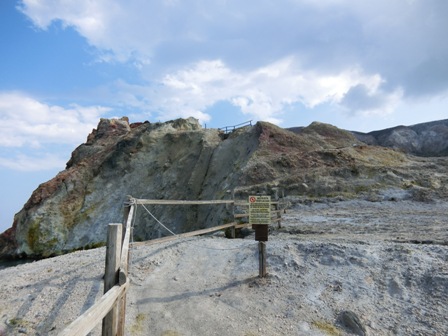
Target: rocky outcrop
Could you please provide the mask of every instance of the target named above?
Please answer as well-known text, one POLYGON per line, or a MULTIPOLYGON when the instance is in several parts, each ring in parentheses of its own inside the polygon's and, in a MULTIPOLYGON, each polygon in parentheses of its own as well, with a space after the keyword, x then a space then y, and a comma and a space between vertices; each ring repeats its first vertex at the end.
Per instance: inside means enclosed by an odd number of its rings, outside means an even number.
MULTIPOLYGON (((230 197, 225 188, 237 184, 238 172, 232 174, 222 168, 223 164, 233 167, 233 161, 243 162, 251 148, 251 134, 244 135, 246 147, 244 151, 234 150, 231 138, 224 145, 218 146, 223 142, 217 130, 202 130, 196 119, 178 120, 165 123, 149 123, 129 124, 127 117, 119 120, 102 119, 97 128, 88 136, 87 141, 75 150, 64 171, 35 190, 23 208, 15 217, 13 227, 2 235, 2 256, 48 256, 79 248, 96 246, 104 241, 108 223, 121 222, 124 203, 128 194, 138 198, 157 199, 192 199, 230 197)), ((166 220, 171 229, 178 232, 186 231, 198 223, 198 219, 204 217, 202 208, 186 211, 180 207, 169 209, 150 209, 162 221, 166 220)), ((163 234, 159 227, 155 228, 149 217, 141 211, 137 216, 139 226, 134 229, 135 239, 151 238, 163 234)))
MULTIPOLYGON (((434 193, 444 196, 447 192, 446 166, 422 159, 416 160, 392 149, 367 145, 359 140, 351 133, 326 124, 316 122, 295 133, 265 122, 235 130, 230 134, 224 134, 216 129, 203 129, 195 118, 180 119, 163 123, 140 123, 130 124, 127 118, 117 119, 102 119, 83 144, 74 151, 65 170, 35 190, 21 211, 15 215, 13 226, 0 236, 0 257, 32 256, 37 257, 54 255, 81 248, 93 247, 104 243, 108 224, 122 221, 123 206, 128 196, 147 199, 174 199, 185 200, 230 198, 233 192, 238 199, 253 193, 298 195, 314 198, 323 197, 351 197, 362 194, 372 198, 386 188, 396 188, 410 195, 416 190, 428 192, 426 199, 434 193)), ((165 235, 166 231, 153 220, 149 212, 173 231, 178 233, 211 226, 232 220, 232 213, 224 206, 181 206, 138 207, 133 230, 135 240, 144 240, 165 235)))
POLYGON ((353 132, 358 139, 370 145, 375 145, 388 147, 400 150, 412 154, 425 157, 438 156, 448 156, 448 119, 409 126, 399 126, 383 130, 366 133, 353 132))

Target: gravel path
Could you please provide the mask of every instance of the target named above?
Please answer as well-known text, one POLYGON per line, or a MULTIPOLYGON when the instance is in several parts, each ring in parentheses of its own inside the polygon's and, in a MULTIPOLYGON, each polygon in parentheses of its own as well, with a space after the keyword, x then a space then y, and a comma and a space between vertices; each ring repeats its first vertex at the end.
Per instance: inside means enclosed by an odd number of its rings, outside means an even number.
MULTIPOLYGON (((335 203, 296 204, 285 214, 281 229, 272 228, 267 246, 268 276, 262 279, 258 278, 258 250, 252 234, 243 239, 228 240, 220 233, 205 237, 197 237, 150 246, 140 246, 132 249, 130 271, 131 285, 127 300, 126 335, 240 335, 244 336, 269 335, 442 335, 448 334, 448 266, 447 225, 448 203, 381 202, 350 201, 335 203)), ((100 248, 0 270, 0 335, 56 335, 102 295, 102 277, 105 249, 100 248)), ((97 327, 91 335, 101 335, 97 327)))

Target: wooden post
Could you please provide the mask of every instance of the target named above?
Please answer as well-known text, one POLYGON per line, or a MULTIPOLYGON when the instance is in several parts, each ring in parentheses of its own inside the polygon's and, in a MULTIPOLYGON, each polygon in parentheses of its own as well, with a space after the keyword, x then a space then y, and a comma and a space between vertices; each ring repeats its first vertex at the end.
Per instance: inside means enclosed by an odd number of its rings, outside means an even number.
POLYGON ((266 243, 262 241, 259 241, 259 277, 265 277, 267 273, 266 270, 266 243))
POLYGON ((236 231, 235 226, 233 226, 229 229, 231 229, 231 237, 232 239, 236 238, 236 231))
POLYGON ((125 324, 126 304, 126 291, 124 291, 122 295, 118 300, 117 305, 119 305, 119 314, 117 330, 117 336, 123 336, 125 335, 124 330, 125 332, 125 324))
MULTIPOLYGON (((113 287, 118 283, 118 272, 121 254, 122 232, 122 224, 109 224, 108 230, 105 265, 104 286, 104 294, 108 292, 113 287)), ((110 312, 105 316, 102 322, 102 336, 115 336, 117 331, 118 309, 117 305, 114 305, 110 312)))
MULTIPOLYGON (((118 282, 120 286, 128 281, 128 272, 129 250, 129 244, 131 229, 132 221, 134 213, 134 209, 135 205, 131 204, 130 206, 125 206, 123 219, 125 227, 125 233, 124 235, 121 253, 120 269, 118 278, 118 282)), ((125 326, 126 299, 126 290, 118 301, 119 310, 119 314, 117 330, 116 336, 124 336, 125 326)))
POLYGON ((127 281, 128 270, 129 252, 129 248, 131 231, 131 227, 134 213, 134 209, 135 205, 131 205, 124 222, 124 228, 125 232, 122 244, 121 257, 119 275, 119 284, 122 285, 127 281))
MULTIPOLYGON (((132 197, 130 196, 128 196, 128 202, 125 202, 125 205, 123 209, 123 221, 124 231, 126 230, 127 222, 132 208, 133 211, 134 209, 134 208, 130 206, 133 204, 132 201, 132 197)), ((124 240, 125 236, 126 235, 123 235, 122 240, 124 240)), ((132 213, 131 216, 133 215, 132 213)))
POLYGON ((276 202, 274 206, 275 208, 275 210, 277 214, 277 218, 278 228, 281 228, 281 217, 280 202, 278 202, 280 201, 276 202))
MULTIPOLYGON (((235 223, 235 193, 234 189, 232 189, 231 194, 231 198, 233 201, 233 203, 231 203, 231 208, 233 220, 235 223)), ((232 238, 236 238, 236 229, 234 225, 232 228, 231 226, 231 236, 232 238)))

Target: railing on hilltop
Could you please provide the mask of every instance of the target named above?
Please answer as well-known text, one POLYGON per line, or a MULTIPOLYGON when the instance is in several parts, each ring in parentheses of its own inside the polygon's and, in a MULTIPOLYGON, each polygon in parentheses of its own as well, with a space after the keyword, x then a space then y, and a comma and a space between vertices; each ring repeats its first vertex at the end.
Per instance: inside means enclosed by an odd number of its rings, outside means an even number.
MULTIPOLYGON (((92 306, 62 331, 58 336, 84 336, 91 332, 102 321, 102 335, 124 336, 125 326, 126 294, 130 284, 128 276, 129 253, 131 226, 136 206, 146 204, 169 205, 193 205, 216 204, 224 204, 232 206, 233 222, 209 228, 137 243, 131 244, 134 246, 159 243, 213 232, 229 228, 231 229, 231 237, 235 239, 235 228, 250 227, 249 223, 238 223, 238 218, 250 217, 248 213, 234 214, 233 206, 246 207, 250 206, 248 202, 237 202, 233 200, 158 200, 136 199, 130 197, 125 206, 124 220, 125 226, 125 233, 122 237, 122 224, 109 224, 108 229, 104 282, 104 295, 92 306)), ((273 221, 277 222, 278 227, 281 228, 281 214, 286 208, 280 209, 281 201, 270 203, 275 208, 273 221)))
POLYGON ((226 126, 218 128, 219 131, 223 131, 225 135, 226 134, 229 133, 239 128, 241 128, 247 126, 252 126, 252 120, 251 120, 232 126, 226 126))

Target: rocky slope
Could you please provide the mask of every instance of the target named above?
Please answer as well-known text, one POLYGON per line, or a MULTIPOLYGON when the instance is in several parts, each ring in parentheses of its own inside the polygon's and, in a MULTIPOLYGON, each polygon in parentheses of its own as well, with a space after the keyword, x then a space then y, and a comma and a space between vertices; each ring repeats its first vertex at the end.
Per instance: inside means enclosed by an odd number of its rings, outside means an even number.
POLYGON ((358 139, 370 145, 378 145, 398 149, 415 155, 428 157, 435 156, 448 156, 448 119, 444 120, 419 124, 411 126, 399 126, 383 130, 366 133, 353 132, 358 139))
MULTIPOLYGON (((262 122, 225 134, 215 129, 203 129, 195 119, 181 119, 164 123, 129 123, 126 117, 119 120, 102 119, 98 126, 74 152, 65 170, 35 190, 21 211, 15 216, 13 226, 0 236, 0 257, 30 256, 35 257, 55 255, 76 249, 92 247, 104 243, 108 223, 121 222, 123 205, 129 194, 136 198, 157 199, 219 199, 230 198, 233 190, 236 198, 244 198, 251 193, 266 193, 275 197, 281 195, 301 195, 309 198, 330 197, 349 198, 359 196, 373 200, 384 198, 412 198, 426 201, 436 197, 446 198, 448 191, 447 158, 420 158, 407 155, 403 152, 362 142, 351 133, 326 124, 314 123, 296 133, 262 122), (392 188, 394 192, 383 192, 392 188)), ((186 211, 185 206, 158 206, 147 210, 177 233, 215 225, 232 219, 229 211, 224 207, 195 206, 186 211)), ((167 233, 143 210, 137 213, 134 234, 136 240, 149 239, 167 233)))

